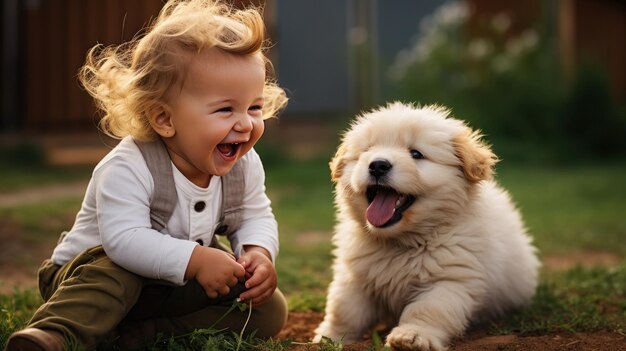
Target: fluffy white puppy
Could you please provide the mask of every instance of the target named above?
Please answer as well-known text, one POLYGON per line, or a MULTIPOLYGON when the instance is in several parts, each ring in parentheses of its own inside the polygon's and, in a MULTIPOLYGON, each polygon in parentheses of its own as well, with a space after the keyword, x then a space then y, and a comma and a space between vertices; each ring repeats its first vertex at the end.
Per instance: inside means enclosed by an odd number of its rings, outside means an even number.
POLYGON ((336 183, 337 224, 333 239, 334 249, 333 279, 328 291, 325 318, 316 330, 316 342, 323 336, 346 342, 360 340, 376 324, 382 321, 391 322, 393 327, 386 339, 387 345, 400 350, 445 350, 452 337, 462 334, 470 322, 480 317, 500 316, 504 311, 529 303, 534 294, 540 264, 520 216, 507 193, 492 180, 492 169, 497 160, 488 146, 481 141, 479 133, 470 129, 461 121, 451 118, 447 109, 437 106, 416 107, 399 103, 394 103, 357 118, 345 135, 331 163, 332 178, 336 183))

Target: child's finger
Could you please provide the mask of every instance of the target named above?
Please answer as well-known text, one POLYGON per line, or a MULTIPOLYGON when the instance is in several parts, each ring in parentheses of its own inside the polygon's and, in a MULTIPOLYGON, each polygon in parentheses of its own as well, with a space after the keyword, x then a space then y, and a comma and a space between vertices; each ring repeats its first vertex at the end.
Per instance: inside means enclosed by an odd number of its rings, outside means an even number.
POLYGON ((245 277, 246 271, 244 267, 240 265, 238 265, 238 266, 234 268, 233 275, 237 277, 237 278, 241 278, 245 277))
POLYGON ((232 276, 227 283, 227 285, 231 287, 237 285, 235 284, 239 283, 239 279, 236 276, 232 276))
POLYGON ((269 274, 266 269, 258 268, 254 273, 245 283, 245 287, 249 289, 258 285, 267 280, 267 278, 269 274))
POLYGON ((250 260, 245 257, 241 256, 237 261, 239 263, 244 267, 247 268, 250 264, 250 260))
POLYGON ((207 290, 205 291, 208 297, 214 299, 218 297, 219 295, 217 291, 213 290, 207 290))
POLYGON ((253 297, 250 297, 251 303, 252 301, 253 306, 257 306, 262 304, 264 303, 271 297, 275 290, 275 286, 270 285, 267 289, 258 291, 260 293, 253 297))
POLYGON ((259 296, 263 295, 264 292, 270 288, 270 284, 268 284, 264 283, 256 286, 244 292, 240 295, 240 299, 247 301, 250 300, 254 300, 254 299, 259 297, 259 296))

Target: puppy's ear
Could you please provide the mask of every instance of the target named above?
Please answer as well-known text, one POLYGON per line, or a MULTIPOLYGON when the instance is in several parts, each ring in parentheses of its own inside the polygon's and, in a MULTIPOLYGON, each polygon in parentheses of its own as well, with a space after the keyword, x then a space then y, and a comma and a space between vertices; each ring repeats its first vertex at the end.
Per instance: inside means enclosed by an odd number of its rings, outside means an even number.
POLYGON ((473 131, 467 128, 466 132, 454 138, 453 142, 457 155, 462 163, 462 169, 467 180, 473 183, 476 183, 482 180, 487 180, 492 179, 493 173, 493 167, 498 161, 497 157, 486 143, 481 140, 481 134, 477 131, 473 131))
POLYGON ((338 148, 333 158, 329 163, 331 171, 331 180, 335 182, 342 176, 342 172, 345 165, 344 156, 345 156, 346 148, 345 144, 341 144, 338 148))

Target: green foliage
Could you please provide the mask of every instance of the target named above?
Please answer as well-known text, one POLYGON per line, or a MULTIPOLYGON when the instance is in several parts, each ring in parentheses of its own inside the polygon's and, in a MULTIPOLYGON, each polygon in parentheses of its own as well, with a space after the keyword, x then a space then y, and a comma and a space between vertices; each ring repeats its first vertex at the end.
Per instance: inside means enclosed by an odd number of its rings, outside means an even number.
POLYGON ((613 102, 606 75, 600 68, 587 63, 580 66, 577 72, 576 78, 565 101, 565 117, 563 123, 564 128, 576 141, 572 146, 574 150, 584 155, 597 155, 610 156, 623 154, 626 147, 626 106, 619 106, 613 102))
POLYGON ((280 341, 271 339, 267 340, 256 339, 253 334, 246 337, 241 337, 234 332, 230 333, 210 328, 197 330, 190 334, 182 337, 164 337, 161 335, 154 343, 143 348, 143 350, 195 350, 218 351, 241 351, 256 350, 279 351, 286 350, 290 345, 291 341, 280 341))
POLYGON ((570 85, 564 78, 556 50, 554 24, 555 13, 550 3, 544 2, 544 18, 536 27, 520 32, 516 30, 512 18, 503 13, 490 17, 473 17, 465 3, 457 2, 444 5, 430 18, 426 20, 414 46, 401 53, 391 69, 394 88, 387 98, 411 101, 423 104, 441 104, 451 107, 454 115, 486 133, 493 144, 500 145, 500 156, 511 160, 534 161, 568 161, 572 159, 626 155, 626 115, 622 106, 612 99, 606 74, 597 67, 582 67, 570 85))
POLYGON ((12 294, 6 295, 0 294, 0 345, 5 345, 10 334, 18 330, 23 328, 30 319, 35 310, 41 305, 42 301, 36 289, 22 290, 15 289, 12 294))
MULTIPOLYGON (((194 330, 192 333, 172 337, 159 334, 155 340, 149 344, 141 348, 141 350, 195 350, 218 351, 241 351, 256 350, 279 351, 285 350, 291 343, 290 341, 268 340, 263 340, 255 337, 255 332, 244 335, 246 327, 251 315, 252 307, 236 299, 229 309, 210 328, 194 330), (230 313, 237 309, 242 312, 248 310, 248 318, 240 331, 215 329, 214 326, 230 313)), ((109 345, 113 348, 117 348, 117 345, 109 345)))
POLYGON ((372 335, 372 346, 368 349, 371 351, 389 351, 393 350, 388 346, 385 346, 379 334, 375 331, 372 335))
POLYGON ((342 341, 334 341, 331 339, 323 336, 319 343, 318 348, 319 346, 318 351, 340 351, 343 349, 343 345, 342 341))

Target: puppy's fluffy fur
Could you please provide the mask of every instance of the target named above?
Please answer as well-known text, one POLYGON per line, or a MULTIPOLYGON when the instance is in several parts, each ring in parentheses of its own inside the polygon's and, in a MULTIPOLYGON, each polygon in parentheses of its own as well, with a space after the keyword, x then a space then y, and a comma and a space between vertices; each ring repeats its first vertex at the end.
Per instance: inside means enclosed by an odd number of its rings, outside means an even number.
POLYGON ((335 247, 334 276, 328 292, 325 318, 316 330, 317 342, 324 336, 346 342, 360 340, 377 322, 386 321, 393 326, 385 341, 396 350, 444 350, 452 338, 462 334, 470 322, 479 318, 499 316, 505 311, 528 303, 534 295, 540 263, 519 214, 507 193, 492 180, 493 167, 497 160, 488 146, 480 140, 480 135, 458 120, 450 117, 447 109, 436 106, 417 107, 395 103, 357 118, 345 136, 331 164, 332 178, 336 183, 336 201, 338 222, 333 239, 335 247))

